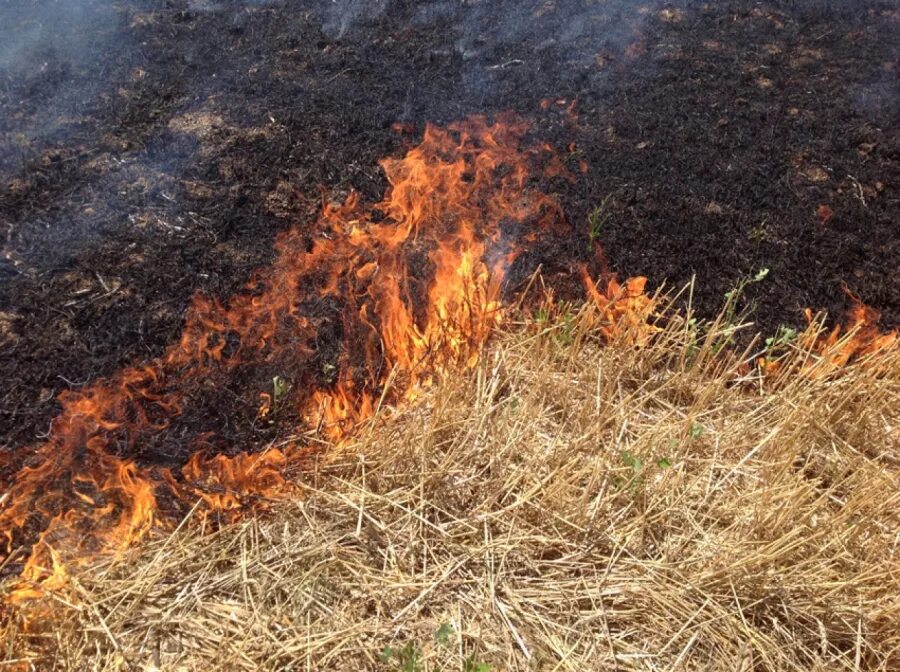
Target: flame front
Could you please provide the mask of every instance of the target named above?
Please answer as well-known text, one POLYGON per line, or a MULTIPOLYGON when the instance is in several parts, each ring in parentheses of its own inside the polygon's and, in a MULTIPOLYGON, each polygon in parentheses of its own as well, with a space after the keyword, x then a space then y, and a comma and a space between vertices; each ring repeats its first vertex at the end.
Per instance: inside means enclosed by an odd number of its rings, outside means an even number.
MULTIPOLYGON (((844 290, 852 302, 844 324, 838 324, 826 333, 820 333, 812 310, 808 308, 803 311, 810 329, 799 338, 800 351, 804 353, 799 369, 802 374, 815 378, 825 376, 845 366, 852 360, 893 351, 900 345, 900 335, 896 329, 884 332, 879 329, 880 312, 865 304, 845 286, 844 290)), ((784 361, 778 357, 758 357, 757 364, 765 376, 774 377, 785 373, 784 361)))
MULTIPOLYGON (((852 303, 845 325, 837 325, 826 335, 806 344, 807 348, 820 354, 830 369, 844 367, 853 357, 861 357, 892 349, 897 345, 898 335, 896 330, 881 332, 878 325, 881 315, 878 311, 865 304, 846 287, 845 291, 852 303)), ((808 321, 812 323, 813 315, 808 309, 805 313, 808 321)))
MULTIPOLYGON (((274 262, 227 303, 199 295, 192 300, 180 338, 158 358, 59 397, 61 409, 44 444, 0 452, 0 550, 6 552, 0 570, 18 574, 9 599, 13 605, 66 587, 72 565, 131 545, 154 530, 168 528, 195 504, 228 520, 249 505, 257 507, 292 491, 292 474, 324 447, 340 443, 381 405, 409 401, 445 372, 474 366, 487 339, 506 318, 501 292, 506 274, 523 250, 545 238, 571 233, 558 203, 539 188, 543 180, 571 178, 563 163, 548 145, 527 143, 527 124, 509 115, 492 122, 478 116, 443 128, 428 125, 421 143, 402 157, 381 161, 389 186, 382 201, 366 209, 354 193, 341 203, 326 203, 317 222, 306 230, 294 228, 277 237, 274 262), (261 427, 255 442, 241 439, 261 427), (236 410, 223 418, 222 407, 236 410)), ((599 332, 610 338, 619 333, 640 345, 655 332, 646 320, 655 303, 644 293, 645 278, 633 278, 621 284, 609 276, 601 291, 584 266, 579 270, 586 295, 596 306, 599 332)), ((853 357, 896 346, 896 333, 883 335, 873 326, 878 316, 857 301, 852 320, 855 329, 847 339, 837 330, 808 346, 836 367, 853 357)), ((596 247, 597 262, 605 270, 601 248, 596 247)))
POLYGON ((547 146, 526 146, 526 124, 509 116, 492 122, 476 117, 444 128, 427 126, 422 142, 401 158, 382 161, 389 187, 383 200, 367 211, 353 193, 341 204, 326 204, 313 230, 291 229, 277 239, 275 262, 227 304, 200 295, 193 299, 180 339, 158 358, 59 397, 62 409, 43 445, 27 446, 0 456, 0 474, 5 493, 0 505, 0 529, 8 563, 21 573, 11 601, 18 602, 66 584, 66 565, 132 544, 152 530, 169 525, 200 499, 210 510, 227 513, 287 491, 287 471, 317 449, 314 442, 288 439, 276 448, 244 452, 219 431, 206 431, 182 420, 222 385, 231 390, 262 370, 276 383, 274 390, 247 389, 259 423, 278 418, 284 437, 314 431, 329 442, 339 442, 385 398, 392 403, 409 399, 447 369, 473 366, 484 342, 505 317, 500 295, 505 274, 526 243, 567 229, 559 204, 532 184, 541 178, 565 176, 565 167, 547 146), (188 455, 178 466, 154 463, 148 456, 173 450, 188 455))

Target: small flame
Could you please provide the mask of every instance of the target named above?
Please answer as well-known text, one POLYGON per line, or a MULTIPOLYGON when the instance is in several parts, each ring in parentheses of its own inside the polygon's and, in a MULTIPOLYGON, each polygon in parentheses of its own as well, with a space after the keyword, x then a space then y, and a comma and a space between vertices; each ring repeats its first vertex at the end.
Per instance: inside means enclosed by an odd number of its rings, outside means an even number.
MULTIPOLYGON (((852 302, 845 324, 839 324, 832 328, 827 334, 811 333, 800 342, 802 349, 811 354, 803 366, 804 374, 819 377, 846 366, 852 360, 893 350, 898 346, 898 330, 883 332, 878 327, 881 315, 878 311, 865 304, 846 287, 843 289, 852 302)), ((781 360, 762 357, 756 362, 764 374, 771 377, 782 372, 783 368, 781 360)), ((813 325, 814 315, 811 309, 805 308, 804 315, 808 324, 813 325)))
MULTIPOLYGON (((896 346, 898 338, 897 330, 882 333, 877 326, 881 316, 879 312, 865 304, 845 286, 844 291, 850 298, 852 303, 846 324, 835 326, 828 334, 817 339, 810 345, 810 349, 820 355, 828 364, 830 369, 843 367, 852 359, 886 351, 896 346)), ((808 321, 812 321, 812 312, 807 308, 805 315, 808 321)))
POLYGON ((635 345, 644 345, 659 328, 648 323, 647 317, 655 304, 652 298, 646 295, 645 290, 647 278, 642 276, 630 278, 622 285, 612 276, 607 279, 606 291, 601 291, 590 275, 586 266, 582 265, 580 269, 582 280, 588 296, 599 310, 601 323, 598 328, 602 335, 610 340, 618 333, 626 337, 635 345))

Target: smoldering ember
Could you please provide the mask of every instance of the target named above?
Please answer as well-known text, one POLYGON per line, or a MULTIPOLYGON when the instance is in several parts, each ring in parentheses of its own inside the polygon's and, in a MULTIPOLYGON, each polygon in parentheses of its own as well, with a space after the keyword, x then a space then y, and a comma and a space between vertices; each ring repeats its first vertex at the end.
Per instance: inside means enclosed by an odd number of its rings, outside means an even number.
POLYGON ((0 8, 0 670, 708 670, 900 670, 900 86, 900 7, 892 0, 515 0, 21 0, 0 8))

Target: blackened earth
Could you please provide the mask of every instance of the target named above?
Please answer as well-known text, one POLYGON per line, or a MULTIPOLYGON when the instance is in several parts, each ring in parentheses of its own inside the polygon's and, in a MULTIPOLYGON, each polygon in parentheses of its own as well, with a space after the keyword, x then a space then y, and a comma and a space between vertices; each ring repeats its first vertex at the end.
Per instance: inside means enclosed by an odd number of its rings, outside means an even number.
POLYGON ((724 294, 743 277, 768 267, 767 279, 748 288, 745 301, 762 331, 803 323, 802 308, 827 309, 836 321, 848 306, 845 286, 883 314, 883 327, 900 323, 898 86, 900 15, 896 3, 863 0, 833 1, 598 2, 502 0, 424 2, 344 0, 248 2, 117 0, 86 0, 70 3, 11 3, 0 8, 0 363, 0 447, 32 443, 47 431, 61 392, 158 354, 178 335, 186 305, 196 291, 227 298, 273 258, 272 240, 281 229, 314 221, 322 198, 341 198, 352 188, 374 203, 386 187, 377 159, 401 152, 415 136, 396 132, 395 121, 420 130, 424 122, 448 122, 473 114, 512 110, 532 121, 535 137, 555 145, 574 168, 583 160, 590 168, 575 184, 557 184, 557 194, 575 231, 572 240, 529 256, 530 261, 565 270, 587 247, 587 214, 605 202, 600 235, 610 266, 622 276, 647 275, 652 285, 681 286, 697 276, 692 305, 707 317, 720 310, 724 294), (565 112, 574 99, 577 121, 565 112))

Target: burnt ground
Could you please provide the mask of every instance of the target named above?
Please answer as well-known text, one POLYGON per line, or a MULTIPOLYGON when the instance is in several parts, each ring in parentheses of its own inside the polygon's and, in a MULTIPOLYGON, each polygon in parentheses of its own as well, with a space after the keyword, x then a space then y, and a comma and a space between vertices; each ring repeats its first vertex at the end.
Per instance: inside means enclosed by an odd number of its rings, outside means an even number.
POLYGON ((405 146, 393 123, 447 122, 471 114, 513 110, 534 121, 535 134, 590 165, 588 173, 558 195, 580 237, 586 236, 586 215, 605 199, 606 215, 600 236, 613 269, 678 286, 697 276, 694 304, 706 316, 718 311, 724 293, 743 276, 768 267, 770 276, 747 292, 762 330, 800 323, 805 305, 839 315, 847 306, 843 283, 882 314, 885 327, 900 324, 898 86, 900 12, 895 2, 852 0, 844 2, 552 2, 521 0, 251 2, 108 0, 48 1, 0 9, 0 442, 8 446, 30 443, 46 431, 60 392, 159 353, 178 334, 187 302, 196 291, 227 297, 272 258, 272 240, 279 230, 314 219, 322 193, 337 198, 352 188, 375 201, 386 186, 376 160, 405 146), (578 120, 573 128, 563 109, 576 97, 578 120), (566 100, 543 110, 541 99, 566 100))

